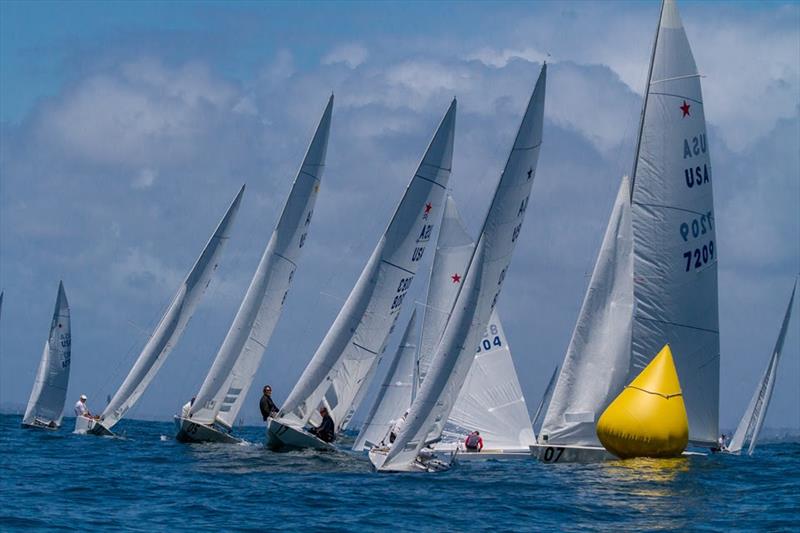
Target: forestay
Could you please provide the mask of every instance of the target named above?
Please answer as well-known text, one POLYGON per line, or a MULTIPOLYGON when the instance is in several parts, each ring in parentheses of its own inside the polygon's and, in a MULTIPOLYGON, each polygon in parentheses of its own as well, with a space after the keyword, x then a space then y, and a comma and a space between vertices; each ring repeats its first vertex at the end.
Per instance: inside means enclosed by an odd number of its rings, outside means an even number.
POLYGON ((797 283, 795 283, 783 320, 773 353, 750 402, 728 446, 728 451, 735 453, 740 452, 746 442, 749 442, 747 454, 752 454, 755 448, 759 434, 764 422, 771 398, 778 366, 791 315, 797 283))
POLYGON ((410 407, 414 390, 415 369, 417 350, 417 344, 413 338, 416 333, 416 308, 409 320, 397 350, 391 362, 376 399, 353 445, 353 450, 360 451, 379 444, 388 433, 394 421, 410 407))
POLYGON ((146 389, 182 335, 202 296, 205 292, 218 265, 219 258, 229 237, 230 229, 238 210, 245 187, 243 185, 191 270, 181 285, 126 378, 101 415, 99 422, 105 429, 109 429, 115 425, 136 402, 146 389))
POLYGON ((671 346, 681 384, 689 422, 689 440, 698 444, 715 444, 718 431, 719 372, 719 341, 717 283, 718 251, 712 189, 712 176, 699 74, 674 1, 666 0, 663 6, 648 82, 632 183, 632 222, 634 242, 634 318, 632 340, 633 363, 629 378, 636 376, 667 343, 671 346))
POLYGON ((70 310, 62 282, 60 281, 49 333, 38 368, 35 382, 22 421, 23 425, 41 425, 53 427, 58 427, 61 423, 69 379, 71 360, 71 343, 70 310))
POLYGON ((329 406, 338 432, 345 428, 357 406, 362 388, 366 386, 400 312, 405 298, 441 213, 442 201, 451 170, 456 104, 454 99, 431 142, 394 215, 339 314, 283 406, 278 419, 294 426, 302 426, 309 420, 323 399, 329 406))
POLYGON ((192 422, 208 424, 217 422, 230 429, 235 422, 280 315, 307 237, 324 168, 330 129, 333 100, 331 96, 299 170, 286 203, 232 324, 189 413, 192 422))
POLYGON ((627 177, 622 179, 589 284, 539 436, 539 443, 587 446, 601 446, 594 429, 597 419, 625 385, 631 365, 631 335, 633 308, 633 264, 630 201, 630 182, 627 177))
POLYGON ((419 451, 426 443, 439 437, 456 401, 474 359, 476 345, 483 335, 500 293, 522 225, 528 204, 541 142, 546 72, 546 64, 542 70, 531 97, 504 170, 501 176, 461 288, 429 371, 411 408, 406 423, 386 457, 380 470, 407 470, 416 461, 419 451))

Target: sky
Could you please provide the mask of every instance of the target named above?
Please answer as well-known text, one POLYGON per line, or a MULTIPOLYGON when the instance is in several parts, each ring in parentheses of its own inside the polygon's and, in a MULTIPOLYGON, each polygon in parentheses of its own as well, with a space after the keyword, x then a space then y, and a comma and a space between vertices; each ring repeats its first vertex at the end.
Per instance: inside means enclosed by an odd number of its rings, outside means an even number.
MULTIPOLYGON (((257 421, 260 384, 271 383, 278 404, 286 397, 331 324, 391 216, 435 128, 453 96, 459 99, 451 191, 470 230, 477 234, 543 60, 549 64, 543 147, 523 232, 498 304, 529 408, 536 408, 552 370, 564 357, 621 177, 630 170, 659 2, 415 3, 115 2, 4 2, 0 3, 0 286, 5 292, 0 329, 0 409, 21 409, 27 401, 51 317, 59 279, 63 279, 72 312, 72 365, 67 407, 83 392, 97 411, 122 381, 150 332, 241 184, 248 187, 219 271, 178 346, 129 417, 168 419, 197 391, 229 326, 279 214, 310 137, 331 91, 336 97, 327 164, 309 238, 287 302, 242 414, 247 422, 257 421)), ((715 178, 715 206, 718 236, 721 351, 720 422, 723 430, 735 427, 770 356, 800 260, 800 5, 790 2, 686 3, 679 5, 702 79, 710 152, 715 178)), ((800 429, 800 319, 792 320, 766 426, 800 429)), ((415 300, 424 300, 425 275, 419 275, 411 290, 415 300)))

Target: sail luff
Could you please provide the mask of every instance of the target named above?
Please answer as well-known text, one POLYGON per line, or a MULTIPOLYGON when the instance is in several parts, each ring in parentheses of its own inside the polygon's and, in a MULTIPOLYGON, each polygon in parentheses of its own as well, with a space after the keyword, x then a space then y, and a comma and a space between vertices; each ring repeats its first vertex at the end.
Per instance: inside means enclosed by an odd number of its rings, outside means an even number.
POLYGON ((441 213, 441 201, 447 186, 452 160, 456 105, 454 99, 436 131, 389 224, 342 309, 283 406, 278 418, 294 426, 306 424, 324 398, 331 407, 331 413, 338 431, 348 423, 349 417, 356 408, 362 387, 367 386, 376 360, 382 353, 389 335, 401 311, 404 299, 441 213))
POLYGON ((37 371, 36 378, 23 419, 23 424, 32 425, 35 421, 56 427, 61 424, 69 379, 71 360, 71 336, 70 309, 62 282, 60 281, 49 333, 37 371))
POLYGON ((114 426, 136 402, 146 389, 181 336, 217 268, 219 257, 229 237, 229 232, 238 210, 245 187, 242 186, 194 265, 181 285, 161 319, 123 382, 101 415, 99 422, 107 430, 114 426))
POLYGON ((308 234, 319 187, 324 171, 333 105, 333 96, 331 96, 316 129, 294 181, 289 195, 248 288, 227 334, 189 412, 194 422, 210 424, 216 420, 230 429, 235 422, 273 332, 277 324, 308 234))
POLYGON ((541 418, 548 409, 551 401, 555 384, 559 374, 559 365, 556 366, 550 378, 532 419, 532 426, 538 442, 541 426, 540 421, 543 422, 541 418))

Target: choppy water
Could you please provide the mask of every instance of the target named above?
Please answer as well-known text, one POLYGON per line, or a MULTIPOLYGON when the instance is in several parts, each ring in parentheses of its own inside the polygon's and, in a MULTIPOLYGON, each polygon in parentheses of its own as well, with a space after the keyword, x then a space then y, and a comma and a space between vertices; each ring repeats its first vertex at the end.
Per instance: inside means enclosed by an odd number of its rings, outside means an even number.
POLYGON ((462 463, 447 473, 390 475, 372 473, 367 457, 348 453, 273 453, 262 448, 263 428, 246 428, 240 433, 254 445, 184 445, 172 440, 173 428, 170 423, 123 420, 116 428, 127 432, 126 440, 72 435, 73 419, 64 419, 64 427, 56 433, 20 429, 20 416, 0 415, 0 530, 48 529, 150 531, 155 530, 397 530, 414 531, 623 529, 628 530, 739 530, 800 528, 800 443, 778 443, 761 445, 753 457, 721 455, 672 460, 636 460, 593 465, 543 465, 533 461, 492 461, 462 463))

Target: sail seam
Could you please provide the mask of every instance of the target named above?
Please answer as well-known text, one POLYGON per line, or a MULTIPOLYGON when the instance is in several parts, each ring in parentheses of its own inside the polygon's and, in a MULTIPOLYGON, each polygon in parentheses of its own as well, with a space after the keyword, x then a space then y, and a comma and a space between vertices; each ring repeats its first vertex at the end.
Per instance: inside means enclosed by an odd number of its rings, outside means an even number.
POLYGON ((402 267, 386 260, 381 260, 382 262, 399 269, 404 271, 412 275, 416 275, 414 274, 416 273, 408 269, 402 267))
POLYGON ((652 319, 640 316, 638 316, 637 319, 651 322, 656 322, 669 325, 707 332, 712 333, 719 335, 719 331, 717 330, 710 329, 693 326, 668 321, 664 321, 656 319, 652 319))
POLYGON ((353 345, 364 350, 369 352, 375 355, 378 355, 378 352, 370 349, 370 348, 365 347, 355 342, 352 342, 353 345))
MULTIPOLYGON (((655 84, 660 83, 677 80, 698 77, 698 78, 702 76, 698 73, 694 74, 666 78, 659 80, 651 81, 650 84, 651 86, 655 84)), ((656 92, 651 94, 657 94, 656 92)))
POLYGON ((532 146, 519 148, 515 147, 512 151, 527 151, 535 149, 541 146, 542 145, 542 141, 540 141, 540 142, 532 146))
POLYGON ((291 264, 292 264, 296 269, 297 265, 295 262, 281 254, 276 252, 273 252, 274 255, 285 260, 291 264))
POLYGON ((658 95, 669 96, 677 98, 679 98, 691 101, 701 105, 703 105, 703 102, 699 100, 683 95, 674 94, 672 93, 654 92, 650 92, 651 95, 658 95))
MULTIPOLYGON (((308 172, 301 170, 300 169, 299 174, 303 174, 310 177, 315 180, 320 182, 320 178, 308 172)), ((324 167, 324 165, 313 165, 316 166, 324 167)))
POLYGON ((651 207, 675 210, 688 213, 693 214, 700 216, 704 216, 707 214, 688 209, 673 206, 658 204, 654 204, 638 202, 632 202, 632 204, 644 207, 651 207))
MULTIPOLYGON (((426 177, 419 174, 415 174, 414 178, 418 178, 427 181, 436 185, 446 190, 446 187, 435 180, 426 177)), ((435 167, 440 169, 443 170, 449 171, 448 169, 444 169, 440 168, 440 167, 435 167)))

